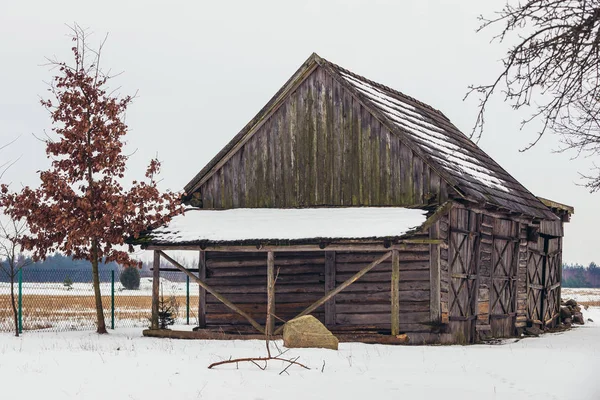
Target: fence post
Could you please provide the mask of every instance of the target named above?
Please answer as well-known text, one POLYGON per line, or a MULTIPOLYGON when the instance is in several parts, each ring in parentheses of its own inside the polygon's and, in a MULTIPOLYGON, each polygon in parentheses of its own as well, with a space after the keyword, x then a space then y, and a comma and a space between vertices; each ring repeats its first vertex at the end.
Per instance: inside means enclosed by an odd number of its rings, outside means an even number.
POLYGON ((115 272, 113 268, 111 271, 111 329, 115 330, 114 329, 115 323, 115 272))
POLYGON ((190 294, 189 290, 190 284, 190 280, 189 276, 186 275, 186 324, 189 325, 190 309, 190 294))
POLYGON ((18 278, 18 330, 21 335, 22 332, 22 269, 19 269, 18 278))

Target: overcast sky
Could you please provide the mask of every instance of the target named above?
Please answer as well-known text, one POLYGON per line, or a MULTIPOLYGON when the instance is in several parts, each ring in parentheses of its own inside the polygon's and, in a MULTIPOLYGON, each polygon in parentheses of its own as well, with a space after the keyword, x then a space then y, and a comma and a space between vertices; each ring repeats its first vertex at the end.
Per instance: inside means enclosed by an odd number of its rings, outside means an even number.
MULTIPOLYGON (((444 112, 462 131, 469 134, 477 112, 477 99, 462 100, 469 84, 490 82, 499 71, 505 46, 490 42, 493 31, 476 34, 477 16, 501 9, 504 0, 416 1, 258 1, 166 2, 110 0, 100 1, 0 1, 0 144, 19 136, 18 141, 0 154, 0 161, 22 157, 3 178, 14 185, 39 185, 37 171, 48 166, 43 144, 33 137, 51 128, 47 112, 39 105, 39 96, 44 96, 52 71, 43 66, 46 56, 69 57, 68 24, 74 21, 94 31, 94 44, 110 33, 103 55, 104 67, 125 72, 112 84, 126 94, 139 93, 126 119, 131 129, 127 138, 129 151, 137 150, 129 161, 128 178, 133 179, 142 175, 149 159, 157 153, 163 162, 162 187, 179 190, 251 119, 312 52, 357 73, 413 96, 444 112)), ((569 159, 575 154, 555 154, 560 142, 549 134, 532 150, 522 153, 518 151, 535 138, 536 124, 521 130, 519 123, 526 114, 517 114, 498 97, 488 109, 486 131, 479 145, 534 194, 575 206, 576 213, 565 229, 564 261, 587 263, 600 260, 599 213, 600 194, 590 194, 580 185, 579 172, 587 172, 593 161, 589 159, 569 159)))

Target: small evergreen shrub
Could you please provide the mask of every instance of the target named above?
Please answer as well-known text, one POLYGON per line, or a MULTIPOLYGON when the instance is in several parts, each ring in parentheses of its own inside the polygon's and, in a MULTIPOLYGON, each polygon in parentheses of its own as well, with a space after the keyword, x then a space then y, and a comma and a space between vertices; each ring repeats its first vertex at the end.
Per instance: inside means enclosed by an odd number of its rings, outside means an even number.
POLYGON ((123 270, 120 275, 120 281, 123 286, 128 290, 135 290, 139 289, 140 283, 140 274, 138 269, 134 267, 128 267, 123 270))
POLYGON ((159 309, 158 313, 159 325, 159 329, 168 329, 168 326, 173 325, 177 316, 179 306, 175 297, 176 296, 171 296, 165 299, 161 292, 161 296, 159 300, 159 309))
POLYGON ((71 290, 73 289, 72 284, 73 286, 73 282, 69 276, 65 277, 63 284, 67 289, 67 290, 71 290))

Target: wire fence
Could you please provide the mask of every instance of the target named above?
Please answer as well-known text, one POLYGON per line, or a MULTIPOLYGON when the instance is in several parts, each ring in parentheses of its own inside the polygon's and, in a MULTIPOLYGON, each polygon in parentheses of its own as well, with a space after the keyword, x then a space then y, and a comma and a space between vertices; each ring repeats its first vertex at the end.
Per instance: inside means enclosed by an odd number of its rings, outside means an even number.
MULTIPOLYGON (((49 331, 96 330, 96 310, 91 271, 74 270, 34 270, 25 268, 14 281, 15 302, 21 331, 44 330, 49 331)), ((121 269, 100 271, 102 302, 107 329, 112 329, 132 327, 147 328, 150 323, 152 295, 152 277, 142 273, 138 289, 127 289, 120 283, 121 269)), ((177 307, 176 324, 198 325, 198 286, 190 283, 186 275, 180 272, 166 271, 161 273, 160 284, 160 294, 166 300, 172 298, 177 307)), ((9 277, 0 270, 0 331, 14 331, 15 325, 11 300, 11 285, 9 277)))

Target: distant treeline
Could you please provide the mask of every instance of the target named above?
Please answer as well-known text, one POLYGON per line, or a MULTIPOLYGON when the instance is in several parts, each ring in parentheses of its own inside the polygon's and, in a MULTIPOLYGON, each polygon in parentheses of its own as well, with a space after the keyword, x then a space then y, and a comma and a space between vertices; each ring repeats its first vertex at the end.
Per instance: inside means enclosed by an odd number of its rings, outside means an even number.
MULTIPOLYGON (((54 254, 46 258, 46 260, 32 263, 23 268, 22 277, 24 282, 63 282, 67 277, 73 282, 91 282, 91 262, 84 260, 74 260, 70 257, 60 254, 54 254)), ((110 263, 101 263, 99 266, 99 272, 100 280, 108 283, 111 279, 111 271, 115 270, 117 280, 122 269, 117 263, 112 262, 110 263)), ((9 276, 0 268, 0 282, 9 282, 9 276)), ((141 272, 143 277, 145 275, 149 276, 150 274, 148 265, 144 265, 141 272)), ((0 260, 2 262, 6 265, 5 260, 0 260)), ((24 259, 28 258, 20 255, 24 259)))
MULTIPOLYGON (((46 260, 28 264, 22 271, 22 276, 23 282, 47 282, 51 283, 60 282, 64 282, 67 278, 72 282, 92 282, 91 262, 84 260, 74 260, 70 257, 60 254, 54 254, 46 258, 46 260)), ((115 270, 115 278, 118 282, 123 267, 114 262, 109 263, 101 263, 99 266, 99 275, 101 282, 111 282, 111 271, 115 270)), ((186 277, 182 272, 161 272, 162 277, 172 281, 185 281, 186 277)), ((144 262, 140 270, 140 277, 152 277, 151 262, 144 262)), ((0 282, 9 282, 10 278, 4 270, 0 267, 0 282)), ((161 261, 161 268, 172 268, 169 264, 161 261)), ((32 261, 20 254, 20 261, 27 260, 32 261)), ((0 262, 6 267, 6 261, 0 258, 0 262)))
POLYGON ((562 285, 563 287, 576 288, 600 288, 600 268, 596 263, 592 262, 586 267, 579 264, 563 264, 562 285))

